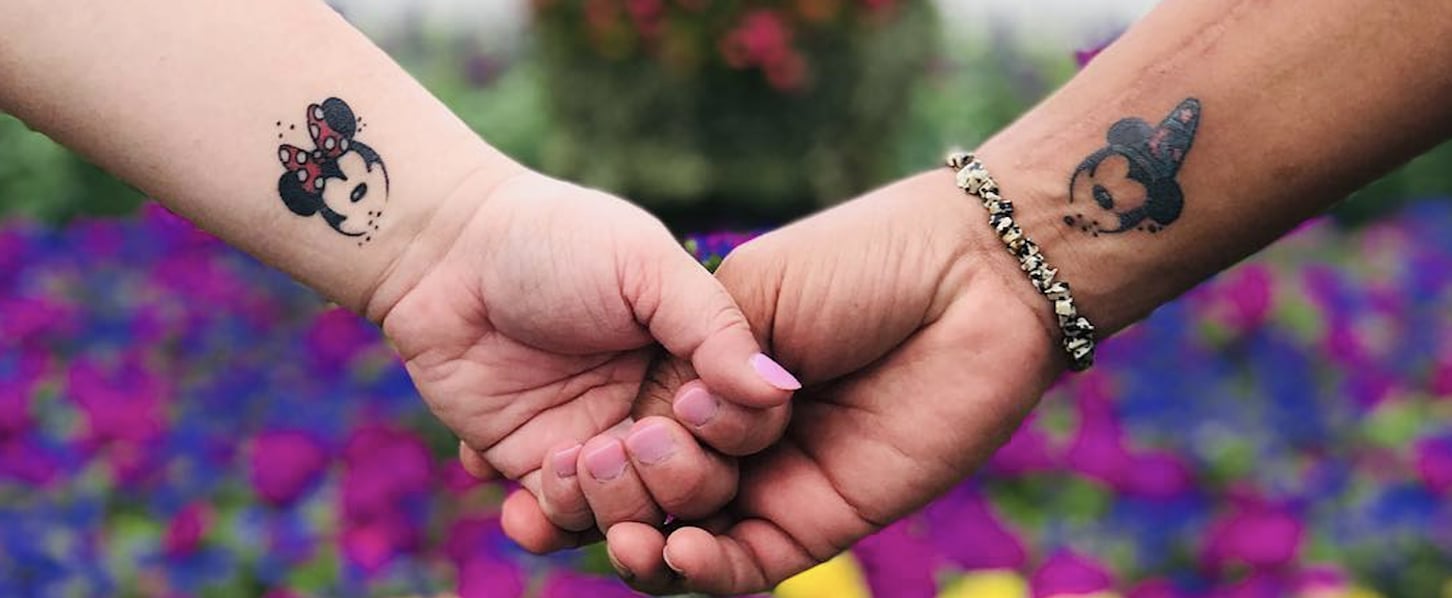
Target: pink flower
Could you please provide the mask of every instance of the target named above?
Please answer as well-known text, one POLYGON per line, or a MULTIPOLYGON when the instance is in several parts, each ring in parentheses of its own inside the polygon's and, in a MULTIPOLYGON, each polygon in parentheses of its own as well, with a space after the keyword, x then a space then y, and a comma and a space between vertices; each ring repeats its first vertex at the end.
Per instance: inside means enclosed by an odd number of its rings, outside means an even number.
POLYGON ((1033 574, 1030 581, 1033 597, 1038 598, 1066 595, 1078 595, 1098 593, 1112 589, 1114 584, 1110 572, 1101 564, 1089 558, 1065 549, 1058 551, 1033 574))
POLYGON ((1304 524, 1289 511, 1256 501, 1250 500, 1236 511, 1223 517, 1211 524, 1202 550, 1201 561, 1208 569, 1218 571, 1229 565, 1240 564, 1259 570, 1275 569, 1293 562, 1298 556, 1304 534, 1304 524))
POLYGON ((328 454, 321 441, 306 432, 295 430, 270 430, 260 434, 253 440, 250 458, 249 478, 254 489, 263 501, 275 507, 284 507, 293 503, 321 477, 328 463, 328 454))
POLYGON ((179 559, 193 554, 198 548, 207 529, 210 525, 211 511, 207 504, 198 502, 189 504, 173 517, 166 530, 162 539, 163 554, 172 559, 179 559))

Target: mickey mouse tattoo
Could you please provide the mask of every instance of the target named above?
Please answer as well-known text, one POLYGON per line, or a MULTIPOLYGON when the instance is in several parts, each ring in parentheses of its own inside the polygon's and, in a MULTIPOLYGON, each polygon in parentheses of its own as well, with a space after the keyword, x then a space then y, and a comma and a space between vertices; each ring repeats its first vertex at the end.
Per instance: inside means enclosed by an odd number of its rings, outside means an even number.
POLYGON ((1082 161, 1071 177, 1069 201, 1072 205, 1082 199, 1093 200, 1090 208, 1062 219, 1067 226, 1095 236, 1138 230, 1156 233, 1178 220, 1183 207, 1184 194, 1176 177, 1194 141, 1201 113, 1201 104, 1197 98, 1186 98, 1156 128, 1138 117, 1125 118, 1111 126, 1107 135, 1107 146, 1095 152, 1082 161))
POLYGON ((278 190, 284 204, 295 214, 307 217, 319 214, 328 225, 340 234, 358 239, 359 247, 370 241, 377 231, 387 202, 390 183, 386 166, 376 151, 353 138, 366 126, 342 99, 329 98, 320 104, 309 105, 306 116, 308 132, 315 148, 310 151, 285 143, 279 146, 278 156, 286 171, 278 180, 278 190))

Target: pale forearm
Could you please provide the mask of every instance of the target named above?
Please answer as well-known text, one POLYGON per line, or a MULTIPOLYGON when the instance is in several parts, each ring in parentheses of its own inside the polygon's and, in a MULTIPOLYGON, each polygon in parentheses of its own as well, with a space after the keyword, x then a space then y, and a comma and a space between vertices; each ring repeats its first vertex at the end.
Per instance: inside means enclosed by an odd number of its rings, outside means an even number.
MULTIPOLYGON (((481 188, 519 168, 489 147, 383 53, 321 2, 274 0, 248 2, 151 0, 107 2, 4 0, 0 8, 0 106, 230 242, 289 273, 333 299, 362 312, 373 289, 434 216, 437 206, 462 185, 481 188), (355 130, 334 132, 335 148, 324 148, 310 132, 309 106, 338 97, 352 110, 355 130), (305 164, 283 165, 287 145, 304 152, 302 160, 331 165, 310 177, 305 164), (375 183, 367 190, 355 189, 365 179, 375 183), (282 180, 296 174, 297 185, 282 180)), ((328 120, 347 112, 331 109, 328 120)))
POLYGON ((1447 136, 1452 127, 1452 56, 1439 46, 1452 32, 1452 5, 1435 1, 1388 3, 1370 0, 1264 2, 1252 0, 1166 1, 1061 90, 981 148, 980 155, 1021 211, 1017 217, 1073 287, 1083 312, 1107 332, 1122 328, 1200 281, 1258 249, 1388 169, 1447 136), (1141 118, 1147 128, 1131 122, 1119 128, 1120 138, 1109 141, 1111 128, 1125 118, 1141 118), (1105 186, 1113 210, 1095 199, 1094 184, 1105 186), (1136 163, 1142 174, 1130 178, 1115 170, 1136 163))

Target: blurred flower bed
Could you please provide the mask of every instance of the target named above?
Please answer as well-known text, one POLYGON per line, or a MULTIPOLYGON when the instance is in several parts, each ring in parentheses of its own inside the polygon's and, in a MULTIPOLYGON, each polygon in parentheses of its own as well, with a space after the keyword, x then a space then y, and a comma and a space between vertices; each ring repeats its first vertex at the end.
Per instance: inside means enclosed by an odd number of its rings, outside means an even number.
POLYGON ((536 46, 552 127, 541 152, 542 167, 563 177, 623 193, 670 220, 695 217, 694 224, 750 219, 757 225, 785 220, 861 192, 892 175, 893 135, 904 127, 913 96, 937 48, 939 27, 929 0, 760 0, 749 2, 638 0, 539 0, 534 3, 536 46))
MULTIPOLYGON (((526 555, 502 537, 496 516, 503 486, 471 482, 454 461, 452 440, 431 419, 377 330, 160 209, 149 206, 130 220, 82 220, 58 231, 12 222, 0 227, 0 595, 296 596, 429 595, 566 597, 627 595, 598 549, 545 558, 526 555)), ((1035 415, 979 476, 914 516, 778 590, 780 596, 982 596, 1119 595, 1131 597, 1438 596, 1452 586, 1452 310, 1452 203, 1426 202, 1351 236, 1324 220, 1304 228, 1269 253, 1212 281, 1105 345, 1098 369, 1056 386, 1035 415)), ((748 236, 694 236, 686 244, 709 264, 748 236)))

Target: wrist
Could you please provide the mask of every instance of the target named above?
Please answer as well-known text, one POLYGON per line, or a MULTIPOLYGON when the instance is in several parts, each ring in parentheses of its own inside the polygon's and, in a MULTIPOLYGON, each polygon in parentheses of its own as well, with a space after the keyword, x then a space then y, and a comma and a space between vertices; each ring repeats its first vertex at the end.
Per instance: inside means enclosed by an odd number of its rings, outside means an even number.
POLYGON ((1067 173, 1072 173, 1077 162, 1067 153, 1034 151, 1032 147, 1054 147, 1050 143, 1028 144, 1010 130, 988 141, 975 152, 999 183, 1000 194, 1015 205, 1014 219, 1029 237, 1036 242, 1050 267, 1058 270, 1058 279, 1070 284, 1078 311, 1096 327, 1098 339, 1106 338, 1150 313, 1157 305, 1153 300, 1155 293, 1136 287, 1147 282, 1131 267, 1124 267, 1118 252, 1124 247, 1113 239, 1094 238, 1095 243, 1085 243, 1085 237, 1093 235, 1072 224, 1094 214, 1084 214, 1077 219, 1070 205, 1067 173))
POLYGON ((466 226, 500 186, 513 178, 534 172, 499 154, 484 157, 476 167, 467 171, 441 193, 428 200, 416 203, 401 215, 382 249, 388 257, 384 266, 377 271, 372 282, 355 307, 356 311, 372 322, 381 324, 392 309, 455 245, 466 226))

